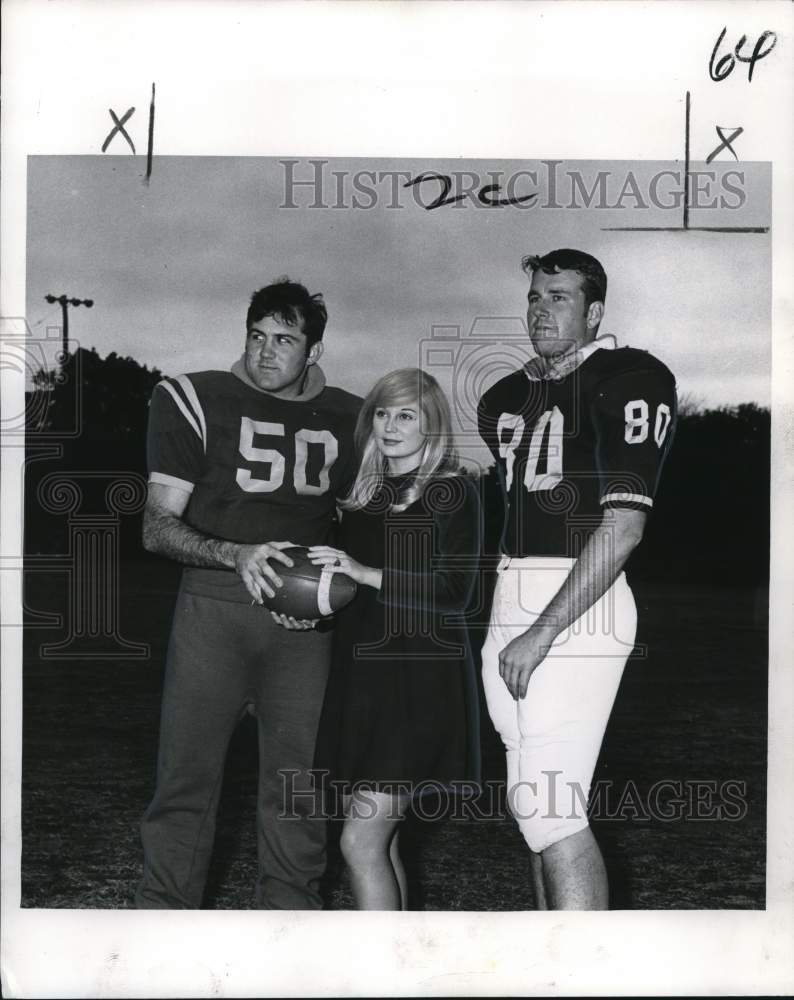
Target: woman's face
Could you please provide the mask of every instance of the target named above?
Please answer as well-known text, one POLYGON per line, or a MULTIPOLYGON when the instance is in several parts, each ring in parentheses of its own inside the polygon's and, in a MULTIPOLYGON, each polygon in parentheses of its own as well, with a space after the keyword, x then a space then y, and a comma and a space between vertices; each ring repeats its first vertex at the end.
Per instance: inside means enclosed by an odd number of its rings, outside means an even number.
POLYGON ((421 409, 416 401, 410 401, 398 406, 376 406, 373 416, 373 433, 378 449, 388 461, 390 471, 400 473, 410 471, 419 464, 426 437, 423 431, 421 409))

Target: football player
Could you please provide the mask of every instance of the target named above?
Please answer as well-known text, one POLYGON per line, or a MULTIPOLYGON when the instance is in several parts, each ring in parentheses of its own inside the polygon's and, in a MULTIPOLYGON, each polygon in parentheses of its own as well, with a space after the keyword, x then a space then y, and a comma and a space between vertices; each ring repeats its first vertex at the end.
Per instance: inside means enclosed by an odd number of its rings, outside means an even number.
POLYGON ((622 569, 641 539, 673 433, 676 414, 675 380, 669 370, 648 352, 617 346, 613 337, 597 335, 603 312, 608 278, 598 260, 578 250, 560 249, 541 257, 525 257, 521 264, 530 279, 527 319, 535 357, 487 391, 479 402, 479 428, 496 461, 507 502, 502 551, 487 640, 483 649, 483 679, 490 715, 506 747, 508 802, 531 853, 533 880, 538 909, 602 909, 608 907, 608 888, 604 862, 588 824, 586 802, 601 742, 636 631, 636 608, 622 569))
POLYGON ((254 293, 248 310, 244 354, 226 371, 207 371, 165 379, 153 391, 148 432, 149 494, 144 517, 144 547, 185 565, 172 626, 165 672, 156 791, 143 820, 144 874, 135 899, 139 908, 199 908, 212 849, 226 751, 233 731, 246 710, 258 721, 259 773, 257 804, 258 865, 257 906, 268 909, 310 909, 322 906, 317 886, 325 866, 325 824, 306 818, 314 807, 309 776, 329 665, 331 633, 312 629, 282 628, 261 606, 263 593, 271 597, 280 583, 278 564, 292 565, 287 546, 321 544, 331 539, 337 496, 345 494, 356 471, 352 434, 361 399, 327 384, 319 365, 327 316, 322 296, 312 295, 301 285, 284 278, 254 293), (279 771, 289 774, 288 787, 296 793, 288 807, 301 821, 278 820, 286 790, 279 771))

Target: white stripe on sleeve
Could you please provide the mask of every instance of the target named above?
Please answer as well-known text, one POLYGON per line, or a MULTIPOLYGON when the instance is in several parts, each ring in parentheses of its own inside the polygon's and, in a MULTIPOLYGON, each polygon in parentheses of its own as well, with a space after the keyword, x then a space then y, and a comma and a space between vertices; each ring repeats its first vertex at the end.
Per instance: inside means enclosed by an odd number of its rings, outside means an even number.
POLYGON ((198 424, 196 420, 180 397, 178 393, 170 383, 164 380, 157 384, 168 392, 174 400, 178 408, 186 420, 205 446, 205 442, 198 424))
POLYGON ((161 485, 173 487, 177 488, 189 493, 192 493, 194 489, 194 484, 188 481, 166 474, 158 472, 151 472, 149 476, 149 482, 161 485))
POLYGON ((635 494, 627 492, 617 492, 605 494, 599 501, 602 505, 609 502, 638 503, 649 507, 653 507, 653 500, 645 495, 635 494))
POLYGON ((207 432, 206 423, 202 407, 200 403, 194 387, 189 378, 185 375, 178 375, 176 380, 182 388, 189 402, 197 415, 201 431, 201 437, 205 452, 207 445, 207 432))

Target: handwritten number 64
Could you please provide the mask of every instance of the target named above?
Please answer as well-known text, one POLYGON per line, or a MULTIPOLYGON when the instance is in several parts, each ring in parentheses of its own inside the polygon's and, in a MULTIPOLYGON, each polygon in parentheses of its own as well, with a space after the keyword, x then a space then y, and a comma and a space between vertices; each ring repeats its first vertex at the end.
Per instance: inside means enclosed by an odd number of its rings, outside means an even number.
POLYGON ((742 54, 742 50, 747 40, 747 36, 743 34, 732 52, 724 55, 715 63, 715 59, 720 46, 727 32, 727 28, 723 28, 713 49, 709 63, 709 74, 712 81, 719 82, 728 77, 734 68, 736 61, 743 62, 749 64, 748 77, 748 82, 752 82, 755 64, 770 54, 777 42, 777 36, 775 32, 765 30, 756 42, 751 55, 747 56, 742 54))

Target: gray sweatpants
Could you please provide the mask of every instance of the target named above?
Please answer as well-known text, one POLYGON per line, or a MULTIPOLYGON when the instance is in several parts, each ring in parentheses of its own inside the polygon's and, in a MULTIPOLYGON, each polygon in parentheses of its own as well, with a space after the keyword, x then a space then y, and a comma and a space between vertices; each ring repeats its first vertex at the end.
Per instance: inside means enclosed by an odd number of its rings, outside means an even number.
POLYGON ((226 754, 235 727, 250 707, 258 721, 259 771, 257 806, 258 861, 257 906, 263 909, 316 909, 322 906, 317 884, 325 869, 326 824, 319 816, 319 795, 314 796, 308 771, 312 768, 316 735, 330 663, 331 632, 289 631, 275 624, 264 608, 179 592, 168 650, 162 707, 156 794, 141 823, 145 871, 136 895, 137 908, 200 908, 211 854, 226 754))

